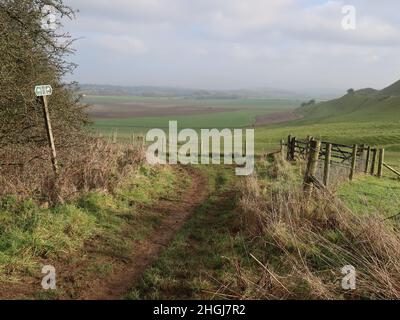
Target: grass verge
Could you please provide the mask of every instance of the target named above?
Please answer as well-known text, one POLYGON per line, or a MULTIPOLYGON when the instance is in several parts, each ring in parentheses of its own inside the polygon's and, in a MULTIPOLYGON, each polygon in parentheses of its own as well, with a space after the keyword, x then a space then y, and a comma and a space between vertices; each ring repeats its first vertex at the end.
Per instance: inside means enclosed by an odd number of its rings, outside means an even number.
POLYGON ((181 190, 185 190, 190 182, 190 176, 183 170, 166 166, 162 167, 153 167, 142 165, 131 171, 116 188, 113 194, 100 190, 93 191, 79 197, 70 203, 51 207, 41 206, 32 200, 22 200, 15 197, 7 197, 0 201, 0 287, 6 288, 5 292, 12 296, 7 287, 13 284, 25 287, 31 283, 29 294, 36 291, 38 297, 48 297, 41 291, 40 280, 42 276, 40 268, 44 265, 53 265, 64 274, 59 275, 60 289, 52 293, 50 297, 73 297, 85 279, 91 276, 105 276, 112 271, 112 260, 103 258, 126 259, 135 241, 139 241, 148 235, 160 222, 163 217, 161 213, 150 210, 151 205, 163 198, 178 198, 181 190), (134 228, 135 232, 126 232, 134 228), (72 278, 66 279, 70 273, 72 278))

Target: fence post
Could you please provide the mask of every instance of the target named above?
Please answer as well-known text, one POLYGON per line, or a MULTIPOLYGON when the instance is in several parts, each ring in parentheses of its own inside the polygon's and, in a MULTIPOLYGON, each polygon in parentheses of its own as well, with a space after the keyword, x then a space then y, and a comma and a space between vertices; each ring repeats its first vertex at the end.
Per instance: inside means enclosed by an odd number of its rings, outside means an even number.
POLYGON ((356 145, 354 145, 353 148, 351 164, 351 169, 349 178, 351 182, 354 178, 355 173, 356 169, 357 157, 358 146, 356 145))
POLYGON ((296 144, 296 137, 293 137, 291 143, 291 160, 295 161, 293 160, 295 160, 296 144))
POLYGON ((323 182, 326 187, 328 187, 330 175, 331 158, 332 150, 332 145, 331 143, 327 143, 326 145, 325 152, 325 156, 324 175, 324 180, 323 182))
POLYGON ((288 161, 292 160, 290 159, 291 151, 291 144, 292 140, 291 135, 288 136, 287 147, 287 161, 288 161))
POLYGON ((321 146, 321 141, 312 140, 311 142, 310 140, 310 150, 307 167, 304 180, 304 191, 307 192, 311 192, 313 188, 313 180, 314 180, 317 169, 319 157, 321 146))
POLYGON ((312 137, 309 135, 308 134, 306 141, 307 142, 305 148, 305 159, 307 160, 308 158, 310 146, 310 141, 314 140, 313 139, 313 137, 312 137))
POLYGON ((372 150, 372 156, 371 165, 370 174, 373 175, 374 175, 375 171, 376 162, 377 158, 377 149, 375 148, 373 149, 372 150))
POLYGON ((382 147, 379 151, 379 155, 378 170, 378 177, 381 178, 382 178, 383 174, 383 170, 384 156, 385 151, 382 147))
POLYGON ((357 169, 360 168, 360 170, 363 170, 362 166, 364 159, 365 161, 366 153, 366 146, 365 144, 361 144, 360 147, 360 158, 357 163, 357 169))
POLYGON ((368 174, 369 168, 370 159, 371 153, 371 147, 369 146, 368 145, 367 152, 365 166, 365 174, 368 174))

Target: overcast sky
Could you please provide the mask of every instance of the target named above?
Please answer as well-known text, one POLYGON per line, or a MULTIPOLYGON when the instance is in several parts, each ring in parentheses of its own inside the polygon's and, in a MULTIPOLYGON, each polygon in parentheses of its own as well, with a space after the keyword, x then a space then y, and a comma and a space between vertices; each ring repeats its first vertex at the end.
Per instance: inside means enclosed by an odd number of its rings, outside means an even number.
POLYGON ((231 89, 261 87, 282 88, 299 91, 310 88, 345 89, 351 87, 359 88, 369 86, 380 88, 400 79, 400 2, 396 0, 363 0, 341 1, 309 0, 65 0, 66 4, 80 10, 75 21, 66 23, 65 27, 74 38, 82 38, 74 44, 77 54, 71 59, 80 65, 72 78, 82 83, 171 86, 212 89, 231 89), (357 24, 355 30, 346 30, 342 27, 343 5, 353 5, 356 9, 357 24))

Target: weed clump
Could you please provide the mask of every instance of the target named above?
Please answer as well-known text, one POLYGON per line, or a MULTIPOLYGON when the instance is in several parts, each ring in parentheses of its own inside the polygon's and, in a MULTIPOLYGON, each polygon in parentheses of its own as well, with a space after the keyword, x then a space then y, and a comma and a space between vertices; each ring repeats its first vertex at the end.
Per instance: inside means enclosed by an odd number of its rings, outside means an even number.
POLYGON ((336 195, 316 190, 312 198, 304 197, 298 168, 280 160, 276 160, 270 169, 270 178, 266 181, 251 177, 245 180, 241 186, 241 196, 238 204, 245 229, 248 238, 252 239, 253 248, 258 248, 257 256, 253 255, 254 268, 241 269, 238 275, 240 286, 233 286, 231 290, 237 292, 240 298, 270 299, 400 299, 400 236, 397 224, 374 214, 366 215, 353 214, 336 195), (345 291, 342 287, 342 268, 349 265, 356 269, 356 290, 345 291))

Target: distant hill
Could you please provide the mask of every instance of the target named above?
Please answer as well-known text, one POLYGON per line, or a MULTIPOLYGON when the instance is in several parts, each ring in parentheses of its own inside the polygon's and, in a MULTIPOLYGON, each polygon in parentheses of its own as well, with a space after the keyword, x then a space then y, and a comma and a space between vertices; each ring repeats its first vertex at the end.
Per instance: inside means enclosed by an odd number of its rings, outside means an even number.
POLYGON ((395 120, 400 120, 400 81, 399 81, 382 90, 378 90, 370 88, 363 89, 355 91, 351 89, 345 96, 332 100, 315 104, 303 104, 296 112, 304 118, 300 122, 313 122, 318 121, 322 122, 355 121, 395 120))
POLYGON ((364 88, 366 89, 361 89, 356 91, 355 93, 359 95, 374 95, 380 92, 378 91, 380 90, 378 90, 371 88, 364 88))
POLYGON ((270 88, 244 89, 240 90, 207 90, 169 87, 137 86, 134 87, 124 86, 102 85, 94 84, 82 84, 80 87, 80 92, 84 94, 91 95, 128 95, 148 97, 176 97, 196 99, 268 99, 291 99, 295 100, 308 98, 307 96, 286 90, 270 88))
POLYGON ((80 89, 81 93, 89 95, 118 96, 123 96, 130 95, 137 96, 160 97, 190 96, 197 90, 189 89, 176 88, 164 87, 142 86, 131 87, 129 86, 99 85, 97 84, 80 84, 80 89))

